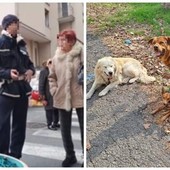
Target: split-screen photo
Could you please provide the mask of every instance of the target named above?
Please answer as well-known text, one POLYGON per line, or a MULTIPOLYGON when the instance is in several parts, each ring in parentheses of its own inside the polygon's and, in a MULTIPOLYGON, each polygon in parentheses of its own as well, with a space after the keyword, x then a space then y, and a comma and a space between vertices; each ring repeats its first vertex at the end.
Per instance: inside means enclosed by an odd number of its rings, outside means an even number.
POLYGON ((55 168, 119 168, 146 167, 161 168, 170 166, 170 93, 170 17, 170 2, 120 2, 116 1, 104 2, 96 2, 90 1, 74 2, 68 1, 66 2, 20 2, 0 3, 0 133, 0 167, 46 168, 50 167, 55 168))

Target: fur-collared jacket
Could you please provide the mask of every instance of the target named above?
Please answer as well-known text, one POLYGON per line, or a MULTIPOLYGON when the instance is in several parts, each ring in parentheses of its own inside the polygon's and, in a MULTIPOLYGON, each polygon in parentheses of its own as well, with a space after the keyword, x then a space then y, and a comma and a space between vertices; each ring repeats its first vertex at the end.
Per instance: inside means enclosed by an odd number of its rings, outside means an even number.
POLYGON ((22 37, 18 34, 15 38, 10 35, 6 30, 2 30, 0 38, 0 95, 5 95, 11 97, 19 97, 22 95, 30 95, 32 90, 29 84, 29 83, 24 80, 18 81, 13 81, 10 74, 11 70, 11 69, 15 69, 20 73, 18 74, 22 75, 29 69, 33 71, 33 73, 35 73, 35 69, 32 62, 29 57, 26 48, 26 44, 22 37))
POLYGON ((70 112, 71 108, 82 108, 83 106, 83 89, 82 85, 79 85, 77 79, 78 70, 81 62, 83 62, 83 46, 81 43, 77 41, 70 51, 66 53, 65 53, 58 47, 56 51, 55 55, 52 60, 52 67, 50 70, 49 79, 50 87, 50 91, 53 97, 53 106, 59 109, 63 109, 70 112))

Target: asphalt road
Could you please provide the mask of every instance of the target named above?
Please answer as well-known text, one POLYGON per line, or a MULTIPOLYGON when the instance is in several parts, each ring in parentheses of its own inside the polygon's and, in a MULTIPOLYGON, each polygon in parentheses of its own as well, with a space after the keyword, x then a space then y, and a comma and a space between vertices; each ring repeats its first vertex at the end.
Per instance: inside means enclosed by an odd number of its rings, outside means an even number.
MULTIPOLYGON (((139 84, 123 85, 114 89, 105 96, 101 97, 98 97, 99 92, 104 88, 102 87, 97 90, 90 100, 87 101, 87 138, 90 142, 92 147, 87 153, 87 167, 170 167, 170 151, 166 149, 166 143, 169 138, 159 126, 154 123, 153 118, 147 108, 154 91, 152 93, 152 86, 143 85, 138 83, 139 84), (149 122, 149 128, 145 128, 144 124, 149 122)), ((94 67, 98 59, 104 56, 112 55, 108 48, 103 44, 100 38, 91 34, 87 34, 87 76, 93 73, 94 67)), ((87 81, 87 92, 90 88, 94 79, 92 78, 87 81)))
MULTIPOLYGON (((61 167, 61 164, 65 157, 65 152, 63 148, 63 145, 61 137, 61 132, 59 128, 57 131, 54 131, 47 129, 46 124, 45 113, 43 107, 30 107, 28 112, 27 127, 27 132, 26 139, 23 150, 23 155, 21 160, 26 163, 29 167, 61 167)), ((73 121, 72 126, 72 136, 78 161, 73 167, 81 167, 82 163, 82 153, 80 139, 80 134, 78 120, 75 112, 73 112, 73 116, 72 117, 73 121)))

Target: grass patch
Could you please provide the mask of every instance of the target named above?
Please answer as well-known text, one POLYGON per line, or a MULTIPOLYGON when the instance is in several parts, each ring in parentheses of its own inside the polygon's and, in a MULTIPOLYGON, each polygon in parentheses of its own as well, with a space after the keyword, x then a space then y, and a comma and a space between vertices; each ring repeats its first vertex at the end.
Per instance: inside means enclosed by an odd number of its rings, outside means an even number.
MULTIPOLYGON (((132 28, 134 23, 144 24, 149 25, 153 32, 153 34, 160 35, 170 35, 170 10, 168 9, 164 9, 161 3, 110 3, 91 3, 86 5, 89 7, 89 12, 86 14, 88 14, 87 21, 88 24, 94 24, 101 30, 114 28, 117 25, 132 25, 132 28), (91 9, 93 9, 93 15, 90 14, 91 9), (96 15, 94 15, 95 13, 96 11, 96 15)), ((142 30, 140 33, 141 34, 142 30)))
POLYGON ((144 35, 145 31, 142 29, 138 29, 140 28, 136 29, 130 29, 126 32, 131 33, 131 32, 135 35, 140 36, 144 35))

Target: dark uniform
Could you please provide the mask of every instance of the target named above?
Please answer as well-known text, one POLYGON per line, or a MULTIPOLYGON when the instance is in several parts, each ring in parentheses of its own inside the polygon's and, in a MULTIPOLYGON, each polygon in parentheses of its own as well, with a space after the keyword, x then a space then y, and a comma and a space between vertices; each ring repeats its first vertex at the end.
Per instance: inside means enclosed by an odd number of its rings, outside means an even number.
POLYGON ((28 104, 28 97, 31 93, 31 88, 28 82, 24 80, 24 73, 29 69, 33 71, 33 75, 35 73, 35 69, 29 57, 25 46, 26 44, 22 38, 18 36, 14 38, 14 37, 10 36, 7 31, 3 30, 0 39, 0 153, 8 154, 17 158, 20 158, 22 154, 21 154, 23 146, 25 140, 26 130, 26 123, 28 104), (16 69, 19 73, 19 80, 12 80, 10 73, 11 69, 16 69), (12 116, 12 126, 10 122, 11 114, 12 116))

